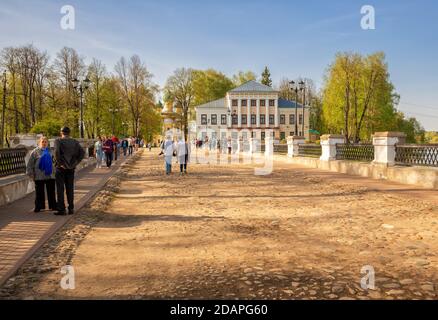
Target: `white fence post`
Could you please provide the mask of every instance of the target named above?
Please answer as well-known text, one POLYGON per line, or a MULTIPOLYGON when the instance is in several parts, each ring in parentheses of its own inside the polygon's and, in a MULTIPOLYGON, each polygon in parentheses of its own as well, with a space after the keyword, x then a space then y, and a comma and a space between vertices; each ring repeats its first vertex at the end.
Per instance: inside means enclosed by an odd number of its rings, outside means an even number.
POLYGON ((396 149, 396 145, 405 143, 406 139, 406 134, 399 132, 378 132, 373 135, 373 141, 375 157, 373 163, 374 164, 382 164, 387 166, 391 166, 395 165, 396 149))
POLYGON ((305 139, 304 137, 296 136, 290 136, 287 138, 288 150, 288 157, 295 157, 299 156, 299 145, 305 143, 305 139))
POLYGON ((321 161, 327 161, 336 160, 336 144, 341 144, 345 143, 345 137, 341 135, 329 134, 325 135, 324 135, 320 138, 322 150, 322 154, 320 158, 321 161))

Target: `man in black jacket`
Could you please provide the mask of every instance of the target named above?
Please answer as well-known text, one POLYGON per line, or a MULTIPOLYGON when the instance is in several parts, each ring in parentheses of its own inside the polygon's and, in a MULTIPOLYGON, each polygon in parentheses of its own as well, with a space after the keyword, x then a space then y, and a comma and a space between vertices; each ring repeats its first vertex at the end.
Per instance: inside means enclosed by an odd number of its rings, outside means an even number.
POLYGON ((64 199, 64 189, 67 196, 68 206, 68 214, 74 214, 74 179, 76 166, 82 161, 85 155, 85 152, 78 142, 74 139, 70 138, 70 130, 67 126, 61 129, 61 137, 55 141, 55 152, 56 172, 55 176, 56 180, 57 194, 57 211, 54 215, 66 215, 66 209, 64 199))

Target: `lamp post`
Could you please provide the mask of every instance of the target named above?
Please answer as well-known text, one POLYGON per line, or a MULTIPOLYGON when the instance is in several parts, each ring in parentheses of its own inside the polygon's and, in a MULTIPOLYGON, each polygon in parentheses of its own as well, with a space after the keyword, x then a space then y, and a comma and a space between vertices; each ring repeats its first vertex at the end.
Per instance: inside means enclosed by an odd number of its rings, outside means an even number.
POLYGON ((291 89, 292 92, 295 92, 295 135, 298 136, 298 93, 300 90, 299 84, 298 84, 294 81, 290 81, 291 89))
POLYGON ((73 86, 74 89, 79 91, 80 95, 80 138, 84 140, 84 117, 83 98, 84 92, 89 88, 91 81, 90 81, 87 76, 84 80, 80 80, 76 78, 72 80, 73 86))
POLYGON ((121 110, 117 108, 110 108, 109 111, 110 112, 112 113, 112 135, 115 136, 115 114, 119 112, 121 110))
POLYGON ((306 95, 306 84, 303 80, 299 82, 300 90, 300 91, 304 92, 303 93, 302 114, 302 134, 305 138, 305 113, 306 95))
POLYGON ((3 98, 2 113, 2 117, 1 136, 0 143, 2 148, 4 147, 4 143, 5 123, 5 117, 6 105, 7 85, 7 77, 6 70, 4 70, 3 75, 3 98))

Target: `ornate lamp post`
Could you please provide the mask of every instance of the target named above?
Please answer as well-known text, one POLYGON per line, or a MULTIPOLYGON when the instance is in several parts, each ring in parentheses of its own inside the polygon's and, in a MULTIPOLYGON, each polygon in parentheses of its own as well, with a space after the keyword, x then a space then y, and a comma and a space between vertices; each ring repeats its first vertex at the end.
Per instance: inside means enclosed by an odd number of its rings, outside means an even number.
POLYGON ((84 92, 89 88, 91 81, 90 81, 87 76, 84 80, 80 80, 76 78, 72 80, 73 86, 74 89, 79 91, 80 95, 80 136, 82 140, 84 137, 84 117, 83 98, 84 92))
POLYGON ((292 92, 295 92, 295 131, 295 135, 298 136, 298 93, 300 90, 299 84, 298 84, 294 81, 290 81, 291 89, 292 92))
POLYGON ((6 70, 4 70, 3 75, 3 97, 2 114, 1 133, 1 137, 0 142, 2 149, 4 146, 5 126, 5 117, 6 105, 7 85, 7 77, 6 70))
POLYGON ((120 109, 116 107, 114 108, 110 108, 109 111, 110 112, 112 113, 112 135, 115 136, 115 118, 116 112, 117 114, 120 110, 120 109))
POLYGON ((306 95, 306 84, 304 81, 300 81, 299 85, 300 87, 300 91, 304 92, 303 93, 302 114, 302 133, 305 138, 305 113, 306 95))

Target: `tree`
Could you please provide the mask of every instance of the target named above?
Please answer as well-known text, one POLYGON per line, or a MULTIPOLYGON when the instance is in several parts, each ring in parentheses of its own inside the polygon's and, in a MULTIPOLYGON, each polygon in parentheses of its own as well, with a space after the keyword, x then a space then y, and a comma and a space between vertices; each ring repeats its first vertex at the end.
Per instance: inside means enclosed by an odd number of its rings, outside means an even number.
POLYGON ((193 69, 180 68, 174 71, 173 75, 168 78, 165 87, 165 94, 167 98, 173 100, 181 107, 182 117, 182 124, 185 137, 188 138, 188 133, 189 129, 188 124, 188 119, 189 113, 195 97, 195 92, 193 82, 193 69))
POLYGON ((97 59, 93 59, 91 63, 88 68, 88 78, 91 80, 92 86, 89 88, 87 96, 87 105, 85 120, 87 125, 86 126, 88 132, 88 136, 93 138, 99 135, 99 131, 102 117, 104 98, 103 94, 104 86, 106 79, 106 69, 102 62, 97 59))
POLYGON ((256 80, 256 75, 252 71, 242 72, 244 71, 240 71, 235 75, 233 76, 233 80, 232 80, 235 86, 240 86, 245 83, 254 80, 256 80))
POLYGON ((262 78, 261 83, 267 86, 273 87, 272 86, 271 74, 270 72, 267 66, 266 66, 262 74, 262 78))
POLYGON ((116 65, 115 69, 119 79, 121 86, 124 98, 130 109, 132 120, 133 131, 135 136, 139 136, 141 124, 140 122, 142 113, 146 108, 153 108, 154 104, 154 95, 157 90, 156 86, 152 81, 153 76, 147 69, 138 55, 134 55, 130 59, 128 63, 123 56, 116 65))
POLYGON ((226 93, 230 90, 234 88, 233 81, 224 74, 213 69, 204 70, 193 70, 193 80, 194 98, 193 105, 197 106, 205 103, 225 97, 226 93))

